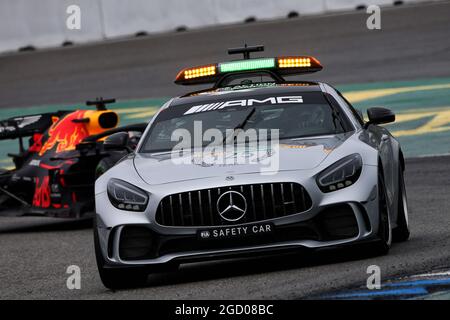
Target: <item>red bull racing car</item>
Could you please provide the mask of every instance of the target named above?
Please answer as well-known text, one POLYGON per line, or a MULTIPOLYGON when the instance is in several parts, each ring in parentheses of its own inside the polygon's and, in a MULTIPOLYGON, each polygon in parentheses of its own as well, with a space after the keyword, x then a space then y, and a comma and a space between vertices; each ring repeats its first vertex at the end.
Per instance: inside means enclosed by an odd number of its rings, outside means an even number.
POLYGON ((113 103, 114 99, 107 100, 99 99, 87 102, 87 106, 95 106, 95 110, 74 110, 15 117, 0 121, 0 140, 19 140, 19 153, 7 155, 12 158, 15 168, 11 170, 0 169, 0 213, 4 215, 33 215, 68 218, 84 218, 91 217, 94 205, 94 183, 96 178, 112 166, 135 147, 147 123, 118 127, 119 117, 117 113, 106 108, 106 104, 113 103), (128 148, 122 151, 110 150, 103 142, 106 137, 114 133, 124 131, 129 133, 128 148), (24 139, 28 139, 28 146, 25 145, 24 139))

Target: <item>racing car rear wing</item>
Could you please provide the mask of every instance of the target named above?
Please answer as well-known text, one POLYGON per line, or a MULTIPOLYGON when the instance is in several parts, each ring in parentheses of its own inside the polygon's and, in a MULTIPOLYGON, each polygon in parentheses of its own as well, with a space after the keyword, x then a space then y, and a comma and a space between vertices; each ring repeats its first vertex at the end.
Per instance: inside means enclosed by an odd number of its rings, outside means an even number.
POLYGON ((309 56, 281 56, 269 58, 250 58, 250 52, 264 51, 264 46, 258 46, 248 47, 246 46, 242 48, 229 49, 228 53, 233 54, 242 53, 245 59, 205 65, 196 67, 186 68, 179 72, 174 83, 182 85, 190 85, 212 83, 219 84, 224 77, 235 74, 258 72, 265 72, 273 75, 278 79, 282 81, 284 76, 302 74, 316 72, 322 70, 322 66, 316 58, 309 56))
MULTIPOLYGON (((0 140, 15 139, 32 136, 37 133, 43 133, 53 124, 55 117, 60 118, 76 111, 74 110, 68 110, 66 111, 59 111, 48 113, 37 114, 13 117, 4 120, 0 120, 0 140)), ((87 106, 96 106, 96 111, 86 111, 86 117, 71 120, 76 123, 86 123, 91 134, 99 133, 105 130, 114 128, 117 124, 119 119, 115 112, 107 110, 106 105, 117 102, 115 99, 108 99, 98 98, 95 100, 85 102, 87 106)))
POLYGON ((72 111, 58 111, 56 112, 22 116, 14 117, 4 120, 0 120, 0 140, 15 139, 31 136, 36 133, 43 133, 52 125, 53 121, 53 117, 60 117, 72 111))

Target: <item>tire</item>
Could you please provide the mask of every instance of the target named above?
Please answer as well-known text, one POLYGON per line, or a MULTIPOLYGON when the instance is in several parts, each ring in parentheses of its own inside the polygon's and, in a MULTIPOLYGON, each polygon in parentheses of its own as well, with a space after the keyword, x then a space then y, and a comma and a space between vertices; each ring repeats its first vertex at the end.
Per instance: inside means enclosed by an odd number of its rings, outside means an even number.
POLYGON ((102 254, 99 242, 98 231, 96 225, 94 225, 94 237, 95 253, 97 265, 100 277, 103 284, 106 288, 113 290, 119 289, 134 288, 143 286, 147 283, 148 273, 147 269, 136 267, 138 268, 105 268, 105 261, 102 254))
POLYGON ((407 202, 406 189, 404 179, 403 171, 401 168, 399 171, 399 191, 398 208, 397 227, 393 229, 393 240, 396 242, 401 242, 406 241, 410 238, 410 233, 408 217, 408 211, 407 202))
POLYGON ((383 176, 381 171, 378 176, 378 189, 379 211, 379 226, 377 235, 378 239, 374 246, 375 253, 378 255, 384 255, 388 253, 390 249, 392 242, 392 229, 390 219, 389 209, 387 203, 386 194, 386 190, 383 176))

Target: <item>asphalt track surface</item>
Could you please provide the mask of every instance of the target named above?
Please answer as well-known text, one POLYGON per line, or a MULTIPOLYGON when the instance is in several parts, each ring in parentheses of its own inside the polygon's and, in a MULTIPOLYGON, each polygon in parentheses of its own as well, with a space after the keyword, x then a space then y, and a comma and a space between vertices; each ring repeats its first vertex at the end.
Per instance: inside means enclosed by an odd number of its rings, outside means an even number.
MULTIPOLYGON (((319 77, 333 83, 363 82, 449 76, 450 46, 448 39, 450 27, 450 3, 439 3, 384 10, 382 17, 382 31, 368 31, 365 27, 365 15, 361 13, 336 15, 277 22, 268 22, 175 34, 154 36, 130 41, 117 41, 100 44, 0 57, 0 103, 3 107, 78 101, 101 95, 123 98, 149 97, 176 94, 181 89, 169 84, 178 67, 205 62, 205 58, 226 59, 224 48, 239 45, 244 41, 251 43, 265 43, 268 47, 268 54, 303 52, 317 55, 327 67, 319 77)), ((365 284, 367 277, 366 268, 374 264, 380 266, 383 279, 450 267, 450 219, 447 212, 450 207, 450 157, 408 159, 406 177, 409 200, 412 236, 410 241, 394 245, 388 256, 371 257, 365 249, 306 253, 273 258, 215 262, 183 266, 179 272, 151 276, 146 288, 111 292, 102 287, 95 265, 92 236, 88 222, 76 223, 38 218, 0 217, 0 299, 48 298, 63 299, 123 299, 130 298, 145 299, 277 298, 292 299, 303 298, 365 284), (82 273, 82 290, 68 290, 66 286, 66 268, 71 265, 79 265, 82 273)))
POLYGON ((366 25, 367 14, 363 11, 269 22, 263 22, 152 36, 135 39, 110 41, 98 44, 78 46, 11 55, 0 57, 0 107, 13 107, 82 102, 99 96, 126 99, 130 98, 169 97, 190 90, 176 85, 172 82, 180 68, 229 60, 226 50, 230 47, 241 46, 245 43, 266 45, 266 56, 303 54, 316 56, 324 65, 324 71, 304 78, 325 81, 335 84, 340 84, 379 81, 422 79, 450 75, 450 2, 408 6, 382 8, 381 30, 367 30, 366 25))
POLYGON ((412 159, 407 161, 406 182, 409 199, 412 236, 408 242, 394 244, 388 256, 371 257, 365 249, 307 253, 301 253, 273 258, 265 258, 204 263, 183 266, 177 273, 150 275, 147 287, 113 292, 105 289, 100 282, 96 268, 93 250, 92 231, 83 224, 75 225, 68 223, 39 224, 30 218, 21 219, 0 218, 0 299, 73 299, 130 299, 266 299, 270 298, 283 299, 305 298, 350 287, 359 287, 367 282, 367 266, 378 265, 381 269, 383 280, 395 276, 429 271, 450 266, 450 220, 448 216, 450 180, 450 157, 412 159), (81 290, 68 290, 66 286, 66 268, 70 265, 78 265, 81 269, 81 290))

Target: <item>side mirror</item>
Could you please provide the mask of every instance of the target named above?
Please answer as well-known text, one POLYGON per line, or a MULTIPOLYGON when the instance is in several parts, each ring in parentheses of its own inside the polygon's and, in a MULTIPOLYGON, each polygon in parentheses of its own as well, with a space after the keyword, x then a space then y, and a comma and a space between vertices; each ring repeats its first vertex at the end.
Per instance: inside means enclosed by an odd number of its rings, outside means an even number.
POLYGON ((385 108, 379 107, 368 108, 367 112, 369 120, 366 124, 366 126, 370 125, 371 124, 382 124, 391 123, 395 121, 395 113, 390 110, 385 108))
POLYGON ((129 136, 127 132, 119 132, 111 135, 106 138, 103 144, 104 149, 107 150, 129 150, 128 146, 129 136))

